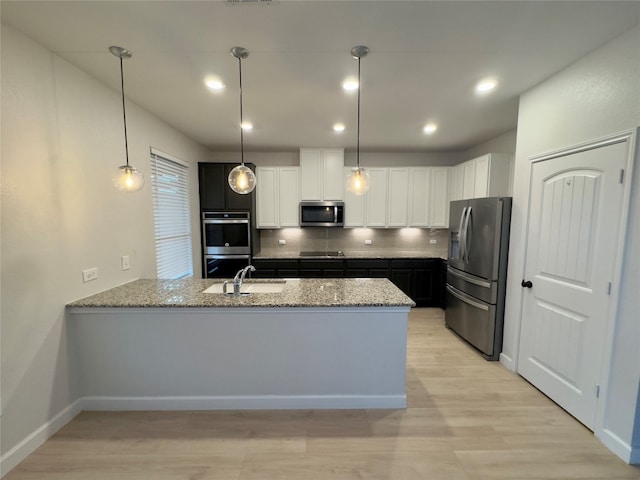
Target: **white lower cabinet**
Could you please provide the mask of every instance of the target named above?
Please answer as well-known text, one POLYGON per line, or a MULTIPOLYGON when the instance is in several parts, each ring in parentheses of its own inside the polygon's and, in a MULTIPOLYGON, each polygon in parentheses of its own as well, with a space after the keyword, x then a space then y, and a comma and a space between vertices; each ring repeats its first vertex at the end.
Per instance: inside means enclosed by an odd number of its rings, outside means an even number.
POLYGON ((299 167, 257 167, 256 197, 257 228, 274 228, 299 227, 299 167))

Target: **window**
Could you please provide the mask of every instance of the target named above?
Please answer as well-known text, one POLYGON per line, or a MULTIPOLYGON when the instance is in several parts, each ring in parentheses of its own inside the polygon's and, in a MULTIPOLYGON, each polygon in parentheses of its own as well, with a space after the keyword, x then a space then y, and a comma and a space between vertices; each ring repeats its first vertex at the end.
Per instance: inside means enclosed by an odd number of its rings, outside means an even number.
POLYGON ((157 277, 163 279, 175 279, 187 276, 193 275, 192 247, 188 184, 188 164, 152 148, 151 149, 151 170, 154 211, 155 239, 157 267, 157 277))

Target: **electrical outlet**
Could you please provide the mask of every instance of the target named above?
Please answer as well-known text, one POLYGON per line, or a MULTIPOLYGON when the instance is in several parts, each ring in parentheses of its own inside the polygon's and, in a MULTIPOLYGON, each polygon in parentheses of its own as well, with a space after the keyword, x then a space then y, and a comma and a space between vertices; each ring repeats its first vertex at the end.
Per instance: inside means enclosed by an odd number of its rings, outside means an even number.
POLYGON ((433 238, 434 239, 430 239, 430 244, 437 244, 437 239, 433 238))
POLYGON ((98 270, 95 266, 94 268, 83 270, 82 275, 83 273, 83 282, 87 282, 95 280, 98 278, 98 270))
POLYGON ((370 239, 365 239, 364 242, 365 245, 372 245, 372 240, 370 239))
POLYGON ((129 255, 123 255, 121 258, 121 265, 122 271, 125 271, 130 269, 130 259, 129 255))
POLYGON ((284 239, 279 239, 278 242, 279 245, 286 245, 287 241, 284 239))

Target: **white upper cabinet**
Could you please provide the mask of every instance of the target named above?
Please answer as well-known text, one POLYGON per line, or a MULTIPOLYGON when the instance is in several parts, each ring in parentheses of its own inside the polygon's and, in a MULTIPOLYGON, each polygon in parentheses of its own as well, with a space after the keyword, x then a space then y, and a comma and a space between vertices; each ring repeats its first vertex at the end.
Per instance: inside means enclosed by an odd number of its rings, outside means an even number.
POLYGON ((460 164, 449 168, 449 200, 461 200, 463 196, 464 164, 460 164))
MULTIPOLYGON (((356 195, 346 189, 346 183, 344 189, 344 200, 345 204, 344 223, 344 227, 365 227, 365 206, 367 194, 361 195, 356 195)), ((342 174, 346 177, 347 173, 352 170, 352 167, 345 167, 342 174)))
POLYGON ((450 169, 450 200, 504 196, 510 195, 510 177, 512 166, 512 155, 491 153, 469 160, 450 169))
POLYGON ((448 180, 449 168, 445 167, 432 167, 430 174, 429 209, 429 226, 435 228, 448 228, 449 219, 448 180))
POLYGON ((387 227, 388 192, 387 183, 389 169, 385 168, 367 168, 370 176, 370 186, 369 190, 366 194, 365 211, 365 227, 387 227))
POLYGON ((510 193, 510 175, 512 164, 512 156, 507 154, 502 154, 492 153, 476 159, 476 171, 475 198, 501 196, 508 196, 510 193))
POLYGON ((344 178, 343 170, 344 164, 344 149, 300 148, 300 196, 301 200, 310 201, 330 201, 343 200, 344 178))
POLYGON ((274 228, 295 227, 299 226, 298 210, 299 206, 299 167, 257 167, 256 197, 257 223, 257 228, 274 228))
POLYGON ((299 204, 300 200, 299 193, 299 167, 279 167, 279 186, 278 190, 279 200, 279 227, 299 227, 299 204))
POLYGON ((430 227, 429 205, 431 188, 431 168, 427 167, 416 167, 411 169, 409 180, 409 225, 416 227, 430 227))
POLYGON ((256 215, 257 213, 256 223, 258 228, 278 228, 278 194, 277 167, 257 167, 256 169, 256 215))
POLYGON ((475 198, 475 193, 476 163, 474 159, 463 164, 463 192, 462 199, 468 199, 475 198))
POLYGON ((388 217, 386 225, 389 227, 404 227, 408 226, 409 220, 409 188, 409 168, 388 168, 388 217))

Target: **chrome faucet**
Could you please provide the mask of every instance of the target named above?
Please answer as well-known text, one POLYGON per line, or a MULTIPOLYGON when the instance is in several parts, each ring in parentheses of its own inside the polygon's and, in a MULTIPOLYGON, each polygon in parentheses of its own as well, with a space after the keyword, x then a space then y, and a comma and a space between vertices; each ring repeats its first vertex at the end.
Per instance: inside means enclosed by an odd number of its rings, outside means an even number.
MULTIPOLYGON (((240 294, 241 287, 246 275, 248 271, 254 272, 256 270, 253 265, 249 265, 245 267, 237 272, 233 280, 233 294, 236 295, 240 294)), ((226 294, 226 287, 225 289, 224 288, 226 294)))

